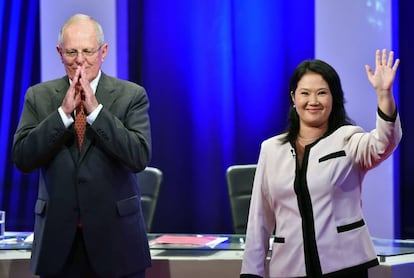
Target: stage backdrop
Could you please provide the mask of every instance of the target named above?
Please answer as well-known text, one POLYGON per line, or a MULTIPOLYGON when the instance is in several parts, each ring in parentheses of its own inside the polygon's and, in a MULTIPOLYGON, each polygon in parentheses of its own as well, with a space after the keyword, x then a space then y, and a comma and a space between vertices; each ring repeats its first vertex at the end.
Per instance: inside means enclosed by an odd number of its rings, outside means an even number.
MULTIPOLYGON (((392 0, 370 1, 315 0, 315 57, 329 62, 336 68, 341 78, 343 88, 345 92, 346 106, 349 115, 355 122, 366 130, 371 130, 375 128, 377 105, 377 100, 375 92, 369 82, 365 70, 365 63, 375 67, 375 49, 393 49, 399 55, 398 48, 393 44, 392 21, 392 13, 399 7, 396 5, 392 6, 392 0), (348 17, 352 13, 352 18, 348 17)), ((367 174, 362 190, 363 194, 362 208, 368 225, 373 236, 379 237, 392 238, 399 225, 399 218, 395 214, 395 208, 399 207, 398 196, 398 182, 394 183, 394 165, 399 162, 393 156, 367 174), (377 205, 381 201, 381 206, 377 205)), ((394 87, 398 99, 399 92, 398 85, 394 87)), ((396 171, 398 175, 398 165, 396 171)))
POLYGON ((312 1, 228 1, 214 0, 209 1, 146 1, 128 10, 129 26, 136 26, 128 32, 129 44, 129 78, 146 86, 150 98, 153 138, 153 154, 152 165, 160 168, 165 174, 155 219, 154 230, 162 232, 232 232, 225 178, 226 168, 233 164, 256 163, 261 141, 284 130, 289 103, 288 80, 292 71, 301 60, 314 57, 314 7, 312 1))
POLYGON ((20 230, 33 229, 34 205, 37 190, 35 183, 37 176, 36 172, 29 176, 23 175, 15 169, 11 159, 11 147, 14 133, 20 114, 25 92, 29 86, 40 81, 40 43, 39 20, 39 1, 0 1, 0 110, 0 210, 6 210, 6 229, 20 230))

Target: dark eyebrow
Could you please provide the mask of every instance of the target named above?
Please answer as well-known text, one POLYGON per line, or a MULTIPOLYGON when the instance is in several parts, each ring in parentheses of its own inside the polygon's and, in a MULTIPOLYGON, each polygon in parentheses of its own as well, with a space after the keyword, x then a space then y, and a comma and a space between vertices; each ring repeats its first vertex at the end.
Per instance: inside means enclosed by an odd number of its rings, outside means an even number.
POLYGON ((321 88, 317 90, 317 92, 326 91, 330 92, 329 91, 331 90, 327 87, 323 87, 325 88, 321 88))
MULTIPOLYGON (((329 87, 322 87, 315 90, 317 92, 325 90, 330 90, 329 87)), ((301 87, 302 88, 298 88, 298 90, 306 91, 311 92, 309 91, 314 91, 312 89, 301 87)))

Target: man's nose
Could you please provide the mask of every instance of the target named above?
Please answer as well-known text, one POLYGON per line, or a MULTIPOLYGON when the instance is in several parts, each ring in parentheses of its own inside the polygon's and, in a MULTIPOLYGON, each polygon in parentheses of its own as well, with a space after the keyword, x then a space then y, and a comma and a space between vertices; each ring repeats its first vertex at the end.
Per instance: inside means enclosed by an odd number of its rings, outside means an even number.
POLYGON ((76 58, 76 60, 77 64, 82 65, 84 63, 85 59, 84 54, 82 52, 78 52, 76 58))

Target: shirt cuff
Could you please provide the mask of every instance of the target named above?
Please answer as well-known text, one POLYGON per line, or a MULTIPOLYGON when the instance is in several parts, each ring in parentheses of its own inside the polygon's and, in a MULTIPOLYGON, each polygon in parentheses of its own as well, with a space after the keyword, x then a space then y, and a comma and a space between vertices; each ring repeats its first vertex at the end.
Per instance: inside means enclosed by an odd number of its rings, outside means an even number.
POLYGON ((101 105, 100 103, 97 108, 88 115, 86 119, 89 125, 92 125, 93 123, 96 119, 103 107, 102 103, 101 105))
POLYGON ((65 127, 67 128, 71 125, 73 124, 74 120, 72 116, 70 114, 69 116, 63 111, 62 107, 59 107, 58 110, 58 112, 62 120, 65 127))

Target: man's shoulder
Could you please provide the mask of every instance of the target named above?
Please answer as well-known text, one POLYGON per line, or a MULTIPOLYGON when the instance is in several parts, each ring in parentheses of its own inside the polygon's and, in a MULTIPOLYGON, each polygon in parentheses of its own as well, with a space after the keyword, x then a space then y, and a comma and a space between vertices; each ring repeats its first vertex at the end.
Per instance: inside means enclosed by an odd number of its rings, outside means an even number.
POLYGON ((116 92, 117 97, 118 96, 135 96, 140 95, 138 96, 146 95, 146 91, 143 86, 140 85, 131 81, 126 80, 115 77, 102 74, 98 84, 98 90, 109 92, 116 92))
POLYGON ((102 73, 100 81, 100 83, 107 84, 112 84, 112 86, 117 87, 121 86, 125 87, 138 88, 143 88, 142 86, 134 82, 128 80, 122 79, 112 76, 107 75, 104 73, 102 73))
POLYGON ((67 77, 60 77, 62 78, 58 78, 51 80, 45 81, 32 85, 31 88, 35 90, 40 89, 42 89, 51 88, 49 89, 62 87, 68 84, 69 81, 68 81, 67 77))

